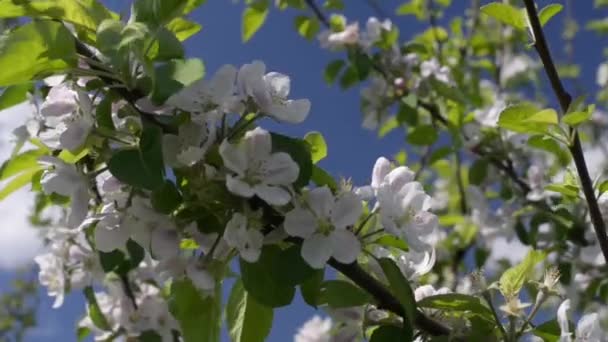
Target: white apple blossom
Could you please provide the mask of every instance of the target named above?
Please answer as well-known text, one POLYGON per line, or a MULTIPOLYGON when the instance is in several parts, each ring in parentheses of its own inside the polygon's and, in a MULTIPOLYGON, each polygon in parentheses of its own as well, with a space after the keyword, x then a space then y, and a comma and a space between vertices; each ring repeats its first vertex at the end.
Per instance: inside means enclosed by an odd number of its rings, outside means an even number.
POLYGON ((237 74, 237 69, 231 65, 223 65, 210 80, 199 80, 179 91, 168 99, 165 104, 190 112, 197 113, 201 113, 208 112, 217 108, 222 112, 228 112, 235 100, 235 85, 237 74))
POLYGON ((425 79, 427 78, 434 77, 438 81, 448 84, 453 84, 451 73, 449 67, 440 64, 436 58, 432 58, 432 59, 424 61, 420 64, 420 76, 425 79))
POLYGON ((406 240, 413 250, 421 252, 427 250, 429 245, 426 239, 432 236, 438 225, 438 217, 429 211, 431 207, 431 198, 424 191, 421 184, 414 180, 414 173, 406 167, 402 166, 391 170, 390 162, 385 158, 379 158, 374 166, 371 185, 370 187, 361 188, 360 193, 367 195, 375 194, 383 226, 386 231, 406 240))
POLYGON ((608 83, 608 63, 603 63, 601 64, 600 64, 597 71, 596 80, 597 85, 601 87, 605 87, 608 83))
POLYGON ((316 315, 306 322, 299 328, 297 333, 294 337, 294 342, 328 342, 332 341, 331 337, 331 333, 332 323, 331 318, 326 318, 324 319, 316 315))
POLYGON ((356 260, 361 250, 361 244, 357 237, 350 229, 357 221, 362 212, 361 200, 352 192, 344 192, 336 196, 333 195, 328 187, 324 186, 312 190, 305 195, 305 203, 297 206, 285 215, 284 227, 287 234, 305 239, 301 251, 301 255, 308 264, 315 268, 323 268, 331 257, 342 263, 350 264, 356 260))
POLYGON ((53 304, 53 309, 62 306, 64 299, 66 287, 66 281, 63 266, 63 258, 53 253, 45 253, 34 258, 34 260, 37 264, 40 270, 38 276, 40 284, 46 287, 49 297, 55 297, 55 300, 53 304))
POLYGON ((569 342, 573 341, 578 342, 602 342, 606 336, 600 325, 597 313, 592 313, 584 315, 580 318, 576 326, 575 333, 575 338, 572 337, 572 333, 570 331, 568 313, 570 310, 570 299, 566 299, 559 305, 557 312, 557 320, 559 324, 561 332, 560 338, 560 342, 569 342))
POLYGON ((179 126, 177 135, 167 134, 163 136, 163 155, 166 165, 173 167, 188 167, 193 165, 202 160, 209 149, 215 142, 217 135, 217 129, 216 124, 217 116, 213 113, 206 113, 207 119, 201 124, 193 122, 183 124, 179 126))
POLYGON ((39 162, 43 164, 52 166, 52 168, 46 170, 43 174, 41 180, 42 187, 45 193, 49 194, 54 193, 71 198, 70 213, 67 220, 68 227, 75 228, 79 226, 87 216, 90 197, 89 194, 89 184, 87 178, 77 170, 75 166, 66 163, 57 158, 49 156, 44 156, 39 158, 39 162))
POLYGON ((298 179, 299 167, 291 158, 289 154, 282 152, 272 152, 271 134, 259 127, 246 133, 243 139, 237 144, 232 144, 225 140, 220 146, 219 151, 226 167, 234 173, 226 176, 226 186, 230 192, 249 199, 255 195, 272 205, 286 205, 292 197, 286 188, 298 179))
POLYGON ((249 222, 247 217, 240 213, 234 213, 231 219, 227 224, 224 234, 224 239, 229 247, 236 248, 243 259, 249 262, 256 262, 260 256, 263 243, 264 237, 261 231, 257 229, 256 225, 249 222))
POLYGON ((245 64, 240 68, 237 78, 237 85, 239 93, 245 100, 250 97, 255 101, 259 108, 261 113, 266 114, 282 122, 295 123, 300 123, 304 121, 309 113, 311 105, 308 99, 291 100, 287 98, 290 92, 290 79, 288 76, 275 72, 266 73, 266 67, 264 63, 260 61, 255 61, 250 64, 245 64))
POLYGON ((393 29, 393 25, 390 19, 386 19, 382 21, 375 17, 370 17, 367 21, 366 26, 366 30, 362 34, 360 40, 361 45, 365 48, 369 48, 371 47, 382 38, 382 32, 389 32, 393 29))
POLYGON ((190 261, 186 268, 186 274, 193 284, 197 288, 202 291, 212 291, 215 287, 216 281, 212 273, 200 263, 194 261, 190 261))

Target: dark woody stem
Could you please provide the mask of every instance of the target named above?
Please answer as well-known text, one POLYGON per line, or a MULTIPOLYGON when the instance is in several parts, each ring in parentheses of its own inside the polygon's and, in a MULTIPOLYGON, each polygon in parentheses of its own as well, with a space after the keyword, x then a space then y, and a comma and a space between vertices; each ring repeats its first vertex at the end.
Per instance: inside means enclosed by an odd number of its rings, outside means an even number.
MULTIPOLYGON (((576 129, 571 128, 572 144, 568 147, 573 158, 579 177, 581 185, 589 210, 589 214, 600 246, 605 259, 608 262, 608 236, 606 232, 606 227, 599 208, 592 181, 588 171, 579 135, 576 129)), ((524 2, 529 19, 530 24, 534 37, 534 46, 544 66, 545 71, 550 82, 552 88, 558 100, 563 113, 567 112, 570 106, 572 99, 571 95, 565 90, 558 73, 549 49, 537 12, 534 0, 524 0, 524 2)))

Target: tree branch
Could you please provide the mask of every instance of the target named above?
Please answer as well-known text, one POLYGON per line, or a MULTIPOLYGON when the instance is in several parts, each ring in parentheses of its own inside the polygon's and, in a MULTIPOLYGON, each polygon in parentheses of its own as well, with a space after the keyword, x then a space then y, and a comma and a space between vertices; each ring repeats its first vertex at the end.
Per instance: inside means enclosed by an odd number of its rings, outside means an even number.
MULTIPOLYGON (((580 180, 582 189, 586 199, 589 209, 589 214, 600 246, 605 259, 608 263, 608 238, 604 221, 601 214, 591 179, 587 167, 580 139, 577 130, 571 128, 571 133, 573 136, 573 143, 569 146, 580 180)), ((558 73, 549 49, 537 12, 534 0, 524 0, 525 5, 534 37, 534 46, 543 64, 553 90, 560 104, 562 110, 565 114, 570 106, 572 99, 571 95, 565 90, 558 73)))
POLYGON ((330 22, 315 2, 315 0, 305 0, 305 1, 308 6, 319 20, 325 27, 330 28, 330 22))

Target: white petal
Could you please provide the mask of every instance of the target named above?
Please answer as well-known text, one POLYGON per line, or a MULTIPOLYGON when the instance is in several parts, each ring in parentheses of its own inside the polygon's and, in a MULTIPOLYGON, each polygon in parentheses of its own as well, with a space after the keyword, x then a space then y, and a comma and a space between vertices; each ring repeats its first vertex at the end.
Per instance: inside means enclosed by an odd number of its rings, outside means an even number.
POLYGON ((180 242, 176 231, 167 229, 156 229, 152 232, 151 239, 151 252, 155 259, 160 260, 164 260, 169 259, 175 257, 179 254, 180 248, 180 242))
POLYGON ((289 94, 290 90, 290 78, 286 75, 276 72, 270 72, 264 76, 264 81, 266 82, 274 96, 277 96, 285 100, 289 94))
POLYGON ((299 167, 297 163, 293 161, 293 160, 289 154, 283 152, 279 152, 271 155, 266 161, 264 168, 264 175, 262 182, 273 185, 287 185, 291 184, 297 180, 299 173, 299 167))
POLYGON ((186 272, 188 277, 192 280, 193 284, 199 289, 205 291, 212 291, 215 287, 215 280, 212 274, 207 270, 201 267, 197 267, 197 265, 191 262, 186 268, 186 272))
POLYGON ((261 253, 261 249, 263 244, 264 237, 262 233, 256 230, 250 229, 247 232, 247 239, 246 244, 239 249, 240 255, 245 261, 252 263, 257 262, 261 253))
POLYGON ((228 175, 226 177, 226 185, 229 191, 233 193, 242 197, 249 198, 253 196, 255 192, 253 188, 247 183, 236 177, 228 175))
POLYGON ((85 187, 81 187, 75 192, 71 198, 71 202, 70 213, 68 219, 68 226, 72 228, 78 227, 85 219, 88 213, 88 206, 89 200, 88 189, 85 187))
POLYGON ((600 326, 599 318, 597 313, 590 313, 592 314, 587 314, 581 317, 577 325, 576 330, 576 334, 577 340, 584 341, 595 341, 600 342, 603 337, 605 337, 602 330, 600 326))
POLYGON ((250 64, 245 64, 239 69, 237 77, 237 86, 240 93, 244 96, 253 96, 254 88, 261 85, 265 87, 265 85, 263 81, 263 77, 265 73, 266 67, 264 63, 260 61, 255 61, 250 64))
POLYGON ((240 245, 242 240, 244 239, 244 233, 247 227, 247 221, 245 216, 239 213, 234 213, 232 217, 227 224, 225 229, 223 238, 229 246, 234 248, 240 245))
POLYGON ((205 154, 205 149, 193 146, 189 146, 180 152, 177 156, 177 160, 184 165, 191 166, 197 163, 202 160, 205 154))
POLYGON ((85 142, 93 125, 93 123, 84 118, 81 118, 67 125, 67 129, 61 134, 60 139, 60 143, 62 147, 67 149, 72 152, 78 150, 85 142))
POLYGON ((407 184, 413 181, 415 174, 408 167, 401 166, 394 169, 386 176, 386 180, 395 191, 399 190, 407 184))
POLYGON ((269 132, 257 126, 256 128, 246 133, 244 138, 246 142, 247 151, 246 152, 250 160, 262 160, 267 158, 271 154, 272 148, 272 141, 271 136, 269 132))
POLYGON ((312 267, 318 269, 322 269, 330 258, 332 254, 332 244, 329 238, 323 235, 319 234, 315 234, 303 241, 301 251, 301 255, 306 262, 312 267))
POLYGON ((317 221, 310 211, 306 210, 302 208, 297 207, 285 214, 284 227, 285 231, 291 236, 295 236, 303 238, 307 238, 313 234, 317 229, 317 221))
POLYGON ((557 320, 559 324, 561 332, 561 336, 569 336, 570 333, 569 328, 569 323, 568 312, 570 309, 570 301, 571 300, 567 299, 562 302, 558 308, 557 313, 557 320))
POLYGON ((323 186, 312 190, 307 193, 307 203, 318 218, 323 219, 329 218, 331 211, 334 206, 335 199, 331 191, 327 186, 323 186))
POLYGON ((215 74, 212 79, 210 83, 211 87, 210 91, 210 95, 212 99, 215 103, 219 105, 234 93, 235 82, 237 76, 237 72, 236 68, 232 65, 226 65, 222 66, 215 74))
POLYGON ((42 105, 40 111, 43 116, 59 116, 69 114, 75 111, 78 107, 76 99, 77 95, 75 91, 69 88, 64 83, 51 88, 47 96, 45 101, 42 105))
POLYGON ((283 103, 277 104, 273 104, 263 109, 276 119, 280 121, 295 124, 302 123, 307 117, 309 113, 311 108, 311 102, 307 99, 299 99, 297 100, 288 100, 283 103))
POLYGON ((125 229, 121 229, 121 227, 117 227, 112 229, 97 226, 94 233, 95 244, 95 248, 103 252, 110 252, 116 249, 120 249, 124 247, 126 243, 130 236, 129 232, 125 229))
POLYGON ((384 180, 391 170, 391 164, 389 160, 383 157, 379 157, 374 166, 372 174, 371 186, 376 189, 384 180))
POLYGON ((284 189, 277 186, 260 185, 256 185, 253 189, 256 195, 262 199, 269 204, 273 205, 280 206, 287 204, 291 200, 291 196, 289 192, 284 189))
POLYGON ((331 221, 336 228, 345 228, 354 225, 357 221, 362 212, 362 207, 361 200, 354 194, 349 192, 347 193, 343 193, 337 200, 331 211, 331 221))
POLYGON ((225 139, 221 144, 219 148, 219 152, 221 156, 225 166, 234 172, 243 177, 248 165, 248 158, 245 150, 240 146, 231 144, 225 139))
POLYGON ((332 255, 335 259, 341 263, 345 264, 349 264, 355 262, 361 251, 361 245, 359 241, 355 235, 351 231, 338 229, 332 232, 329 237, 331 241, 333 253, 332 255))

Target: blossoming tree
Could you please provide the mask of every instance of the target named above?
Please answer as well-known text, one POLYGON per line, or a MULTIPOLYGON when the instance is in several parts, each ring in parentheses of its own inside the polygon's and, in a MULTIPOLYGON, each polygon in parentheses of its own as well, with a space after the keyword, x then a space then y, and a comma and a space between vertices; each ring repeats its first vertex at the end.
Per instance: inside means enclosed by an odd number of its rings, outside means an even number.
MULTIPOLYGON (((451 0, 410 0, 396 10, 429 25, 421 34, 404 35, 389 19, 370 17, 363 27, 340 14, 346 4, 340 0, 248 0, 243 4, 242 37, 247 42, 270 15, 293 15, 297 33, 337 55, 324 71, 325 82, 347 88, 360 84, 363 127, 385 135, 398 128, 407 132, 407 147, 392 158, 379 157, 372 169, 369 185, 336 178, 316 164, 328 155, 324 137, 314 131, 303 137, 284 136, 257 125, 263 117, 287 124, 300 124, 314 108, 308 99, 290 99, 290 78, 257 60, 241 66, 225 65, 206 77, 203 60, 185 57, 182 43, 201 29, 186 17, 204 0, 134 0, 128 18, 122 18, 95 0, 0 0, 0 18, 27 18, 4 32, 0 41, 0 109, 28 100, 36 114, 15 132, 15 151, 0 170, 0 199, 28 184, 36 195, 33 217, 51 223, 44 230, 49 249, 37 258, 40 282, 60 307, 67 292, 82 291, 87 301, 86 314, 79 323, 78 338, 91 334, 96 340, 187 341, 218 341, 224 324, 232 341, 265 341, 272 326, 274 309, 292 304, 297 288, 307 304, 328 314, 313 317, 295 334, 296 342, 329 341, 606 341, 608 333, 600 324, 608 318, 606 270, 608 240, 604 218, 608 209, 606 176, 587 167, 590 152, 605 166, 605 115, 591 102, 604 103, 607 98, 608 64, 599 65, 597 82, 603 89, 596 98, 572 97, 561 80, 577 76, 576 64, 557 65, 542 28, 564 9, 559 3, 539 8, 533 0, 482 3, 472 0, 470 10, 441 27, 438 18, 445 14, 451 0), (489 264, 488 257, 499 239, 516 241, 531 248, 515 265, 489 264), (222 302, 221 292, 226 278, 235 278, 227 303, 222 302), (572 311, 583 314, 575 323, 572 311)), ((576 28, 567 12, 563 44, 570 50, 576 28)), ((607 30, 604 20, 588 25, 600 33, 607 30)))

